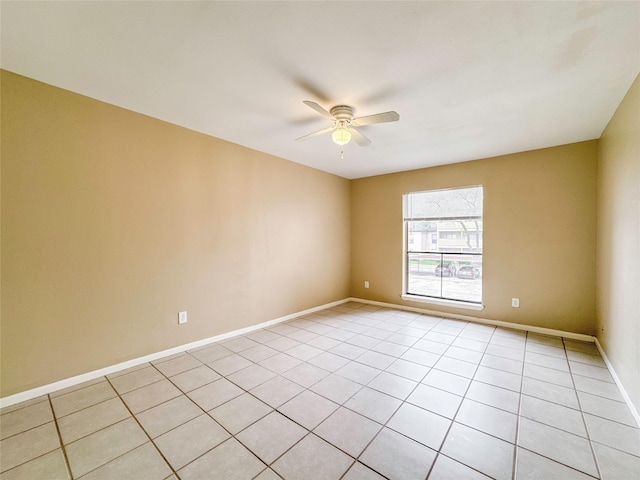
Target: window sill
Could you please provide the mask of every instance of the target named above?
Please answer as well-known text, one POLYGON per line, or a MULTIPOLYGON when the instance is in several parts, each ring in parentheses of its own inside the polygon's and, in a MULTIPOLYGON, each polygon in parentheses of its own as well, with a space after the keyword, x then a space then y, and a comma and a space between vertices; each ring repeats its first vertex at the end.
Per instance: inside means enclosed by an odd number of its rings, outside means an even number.
POLYGON ((421 303, 432 304, 450 307, 479 311, 484 309, 484 305, 465 302, 432 298, 408 294, 404 294, 400 296, 403 300, 421 303))

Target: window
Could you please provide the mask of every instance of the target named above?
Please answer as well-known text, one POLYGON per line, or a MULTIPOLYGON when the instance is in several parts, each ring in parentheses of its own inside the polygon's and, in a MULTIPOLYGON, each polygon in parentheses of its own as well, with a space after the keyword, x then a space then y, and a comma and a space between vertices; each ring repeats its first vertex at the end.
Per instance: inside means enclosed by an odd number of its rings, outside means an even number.
POLYGON ((439 232, 441 240, 442 239, 457 239, 461 238, 462 232, 453 232, 441 231, 439 232))
POLYGON ((403 196, 404 210, 405 246, 405 277, 404 294, 422 297, 426 300, 433 299, 463 302, 480 305, 482 301, 482 270, 483 186, 473 186, 461 188, 408 193, 403 196))

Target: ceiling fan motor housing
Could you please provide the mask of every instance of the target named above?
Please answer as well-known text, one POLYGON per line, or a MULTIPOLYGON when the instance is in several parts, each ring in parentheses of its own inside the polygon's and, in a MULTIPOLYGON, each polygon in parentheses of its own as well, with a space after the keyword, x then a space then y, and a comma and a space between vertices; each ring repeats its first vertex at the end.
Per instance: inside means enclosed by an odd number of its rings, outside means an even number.
POLYGON ((354 116, 354 110, 352 107, 345 105, 339 105, 331 108, 330 113, 336 120, 341 121, 351 121, 354 116))

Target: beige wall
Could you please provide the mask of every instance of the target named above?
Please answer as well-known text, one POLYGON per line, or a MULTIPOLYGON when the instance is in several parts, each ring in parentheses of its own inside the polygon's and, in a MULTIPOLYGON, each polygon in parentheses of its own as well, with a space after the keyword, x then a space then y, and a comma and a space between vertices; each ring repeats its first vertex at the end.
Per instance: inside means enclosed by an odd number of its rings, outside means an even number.
POLYGON ((602 344, 636 405, 640 405, 640 306, 636 289, 640 282, 640 145, 640 87, 638 78, 599 140, 458 164, 349 181, 2 71, 1 150, 1 397, 92 370, 350 296, 588 334, 596 333, 596 212, 597 208, 597 331, 602 344), (402 193, 477 184, 485 186, 483 311, 478 312, 402 301, 402 193), (177 311, 189 311, 189 324, 177 326, 177 311), (510 298, 520 297, 521 309, 511 309, 510 298))
POLYGON ((349 295, 350 189, 347 180, 172 125, 3 71, 1 79, 2 163, 1 394, 5 396, 116 363, 345 298, 349 295), (177 312, 188 310, 189 324, 177 325, 177 312))
POLYGON ((638 76, 600 138, 599 146, 598 193, 597 304, 598 338, 614 368, 636 408, 640 411, 640 78, 638 76))
POLYGON ((597 141, 580 143, 457 164, 354 180, 351 185, 352 219, 351 275, 351 293, 354 297, 419 307, 433 310, 588 334, 595 334, 595 258, 597 141), (402 195, 406 192, 474 185, 484 185, 483 312, 401 301, 403 249, 402 240, 402 195), (519 297, 521 306, 518 310, 511 307, 511 297, 519 297), (370 289, 363 289, 364 280, 370 281, 370 289))

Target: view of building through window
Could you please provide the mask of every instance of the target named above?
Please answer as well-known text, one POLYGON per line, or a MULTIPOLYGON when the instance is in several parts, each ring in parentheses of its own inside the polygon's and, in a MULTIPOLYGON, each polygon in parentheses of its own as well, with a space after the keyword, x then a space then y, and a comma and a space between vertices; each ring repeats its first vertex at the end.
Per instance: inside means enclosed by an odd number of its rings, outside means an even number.
POLYGON ((406 271, 405 294, 476 303, 482 303, 482 278, 483 186, 409 193, 404 196, 405 251, 406 271))

